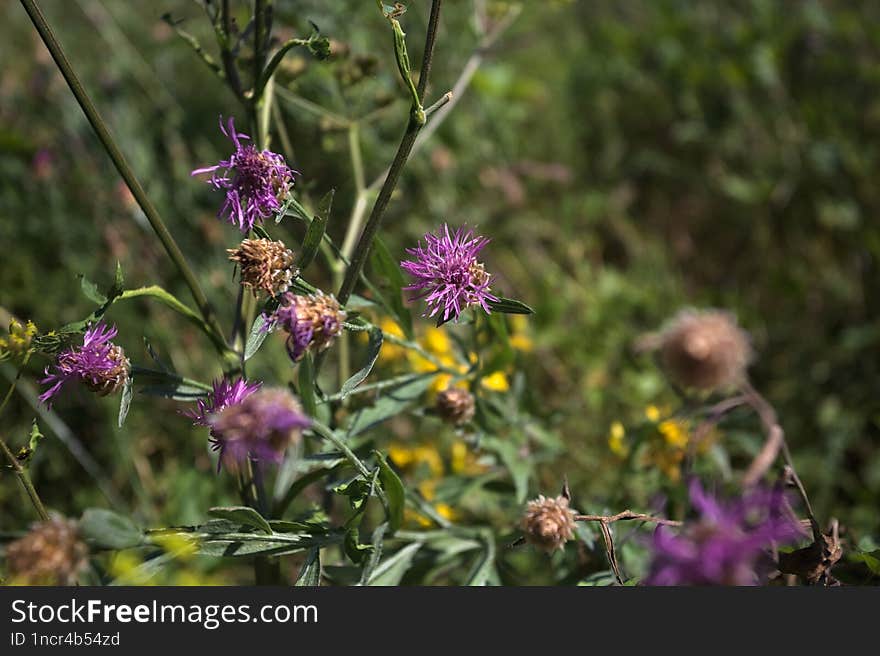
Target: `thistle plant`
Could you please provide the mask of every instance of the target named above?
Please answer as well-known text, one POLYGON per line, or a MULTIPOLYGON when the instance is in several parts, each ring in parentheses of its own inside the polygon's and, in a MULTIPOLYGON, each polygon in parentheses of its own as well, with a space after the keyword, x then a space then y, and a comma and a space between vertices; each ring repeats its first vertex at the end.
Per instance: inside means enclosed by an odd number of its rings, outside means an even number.
MULTIPOLYGON (((207 207, 203 245, 224 275, 205 275, 175 240, 189 225, 161 217, 117 142, 35 0, 20 0, 92 128, 193 299, 189 304, 158 283, 129 288, 120 264, 105 287, 82 278, 81 287, 94 306, 82 320, 46 327, 10 317, 8 335, 0 338, 0 358, 15 370, 0 410, 26 397, 30 377, 40 386, 34 427, 27 439, 1 431, 0 450, 40 521, 10 537, 1 557, 3 575, 13 581, 75 584, 149 581, 158 555, 185 563, 193 554, 251 564, 258 584, 359 584, 442 583, 482 585, 527 581, 532 574, 558 581, 587 580, 587 573, 611 584, 674 585, 780 583, 787 577, 829 585, 842 552, 836 530, 823 530, 797 473, 775 408, 750 384, 748 368, 759 350, 729 313, 719 310, 681 312, 647 340, 670 383, 665 406, 634 427, 615 421, 609 441, 621 479, 649 468, 666 500, 642 512, 618 509, 624 498, 616 488, 600 499, 565 486, 557 496, 539 488, 552 461, 578 468, 585 459, 567 452, 555 432, 559 409, 530 402, 537 389, 570 386, 533 336, 530 305, 504 295, 512 284, 506 270, 529 255, 506 258, 488 220, 477 234, 462 206, 441 216, 428 206, 416 209, 430 227, 420 239, 407 221, 409 186, 398 187, 409 161, 447 119, 490 48, 518 16, 519 6, 502 2, 489 16, 477 2, 478 37, 451 91, 432 89, 435 48, 442 48, 441 0, 433 0, 412 23, 405 5, 377 2, 370 16, 385 38, 380 51, 350 57, 344 70, 328 69, 345 49, 319 30, 280 41, 272 1, 201 3, 215 43, 202 44, 174 14, 164 18, 210 82, 225 88, 228 104, 190 121, 209 139, 219 114, 223 147, 213 155, 201 149, 177 179, 207 207), (132 464, 137 471, 179 466, 212 492, 197 524, 177 520, 164 527, 123 500, 113 508, 84 508, 80 519, 61 519, 45 505, 33 457, 57 446, 42 440, 41 422, 56 426, 83 404, 106 404, 118 398, 119 435, 129 438, 128 416, 172 416, 175 435, 132 464), (309 144, 292 141, 288 127, 306 115, 318 118, 317 137, 345 135, 347 180, 324 179, 333 166, 307 165, 309 144), (763 441, 730 464, 722 480, 709 481, 707 455, 724 440, 722 423, 736 410, 752 411, 744 420, 763 441), (134 300, 156 302, 170 313, 174 342, 155 348, 148 329, 115 313, 134 300), (370 93, 346 88, 374 75, 367 54, 392 75, 398 97, 364 108, 352 101, 370 93), (337 86, 343 108, 284 75, 293 66, 315 67, 337 86), (642 552, 643 571, 626 561, 616 529, 621 521, 657 527, 627 545, 642 552), (402 133, 390 162, 376 155, 387 126, 376 128, 377 115, 402 133), (422 58, 416 69, 407 54, 418 35, 422 58), (369 185, 366 169, 383 172, 369 185), (510 574, 525 561, 531 571, 510 574), (600 503, 604 514, 585 514, 600 503), (201 284, 210 279, 211 301, 201 284)), ((65 435, 89 473, 101 470, 82 445, 65 435)), ((574 384, 601 386, 606 370, 598 366, 574 384)))

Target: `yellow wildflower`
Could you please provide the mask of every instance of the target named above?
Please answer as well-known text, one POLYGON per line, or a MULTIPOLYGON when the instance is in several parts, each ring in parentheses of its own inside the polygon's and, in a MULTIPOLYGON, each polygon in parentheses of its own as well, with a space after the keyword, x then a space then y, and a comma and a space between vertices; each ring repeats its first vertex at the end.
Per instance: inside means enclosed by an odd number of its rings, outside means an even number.
POLYGON ((478 475, 486 471, 488 467, 478 461, 476 456, 468 447, 464 441, 458 440, 452 443, 451 452, 451 472, 463 475, 478 475))
POLYGON ((687 446, 689 439, 689 435, 686 422, 674 420, 665 420, 658 425, 658 430, 662 436, 666 444, 674 448, 683 449, 687 446))
POLYGON ((456 521, 460 515, 448 504, 444 503, 439 503, 434 506, 436 511, 440 516, 449 521, 456 521))
POLYGON ((511 327, 511 334, 509 338, 509 344, 515 349, 524 352, 531 352, 534 347, 531 337, 527 334, 528 326, 528 320, 525 315, 510 315, 509 319, 511 327))
POLYGON ((629 454, 629 446, 624 442, 625 434, 625 429, 622 423, 618 421, 614 421, 611 425, 608 443, 610 450, 616 455, 624 459, 629 454))
POLYGON ((393 444, 388 447, 388 455, 394 464, 403 469, 408 469, 425 463, 433 476, 441 476, 444 471, 443 462, 439 452, 436 447, 430 446, 410 446, 399 444, 393 444))
POLYGON ((36 326, 31 320, 24 324, 14 318, 10 321, 7 337, 0 337, 0 361, 9 358, 22 359, 30 348, 33 337, 37 335, 38 331, 36 326))
POLYGON ((498 392, 505 392, 509 390, 510 386, 506 375, 503 372, 497 371, 481 379, 481 385, 487 389, 498 392))
POLYGON ((174 557, 186 560, 190 558, 197 553, 197 545, 195 541, 186 536, 179 534, 170 534, 166 535, 159 535, 154 537, 153 541, 161 547, 165 552, 174 557))
POLYGON ((659 421, 661 417, 661 412, 659 408, 655 405, 651 404, 645 408, 645 415, 648 420, 655 423, 659 421))

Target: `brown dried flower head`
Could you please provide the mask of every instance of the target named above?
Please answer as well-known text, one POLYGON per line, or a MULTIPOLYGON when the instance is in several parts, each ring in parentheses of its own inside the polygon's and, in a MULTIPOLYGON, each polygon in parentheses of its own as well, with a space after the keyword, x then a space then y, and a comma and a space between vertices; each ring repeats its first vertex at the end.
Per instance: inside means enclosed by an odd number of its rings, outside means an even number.
POLYGON ((287 291, 295 274, 293 269, 294 261, 294 253, 284 245, 283 241, 274 241, 266 239, 244 239, 237 249, 228 249, 230 260, 238 263, 241 269, 241 281, 243 285, 250 287, 256 296, 257 290, 262 290, 274 297, 287 291))
POLYGON ((461 388, 452 387, 439 392, 436 399, 436 408, 437 412, 442 419, 448 423, 455 425, 461 425, 471 420, 475 413, 475 401, 473 395, 468 391, 461 388))
POLYGON ((521 521, 521 527, 524 532, 526 541, 535 546, 549 553, 562 548, 567 541, 573 538, 575 527, 574 513, 569 507, 569 499, 561 495, 554 498, 548 498, 541 495, 527 504, 526 511, 521 521))
POLYGON ((717 310, 695 311, 686 309, 675 316, 660 336, 660 354, 663 365, 671 379, 684 387, 711 390, 732 386, 745 380, 747 367, 752 358, 752 350, 747 333, 738 326, 734 317, 728 312, 717 310))
POLYGON ((6 562, 8 574, 12 583, 26 585, 73 585, 77 583, 77 576, 88 563, 88 548, 80 538, 76 522, 61 518, 53 518, 48 521, 35 524, 25 536, 9 544, 6 550, 6 562))

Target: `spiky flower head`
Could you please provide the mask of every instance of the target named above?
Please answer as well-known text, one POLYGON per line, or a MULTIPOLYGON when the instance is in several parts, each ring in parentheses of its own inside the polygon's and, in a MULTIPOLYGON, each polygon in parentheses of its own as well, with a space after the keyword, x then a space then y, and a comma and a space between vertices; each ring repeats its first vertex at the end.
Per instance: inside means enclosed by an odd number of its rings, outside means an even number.
POLYGON ((435 317, 439 312, 442 322, 457 318, 467 307, 478 305, 486 312, 490 313, 489 302, 499 300, 490 291, 491 276, 485 270, 484 265, 477 260, 477 256, 490 240, 474 235, 473 231, 458 227, 452 234, 447 223, 436 233, 429 233, 424 236, 424 245, 420 242, 416 248, 407 249, 407 253, 413 256, 414 260, 401 262, 401 267, 414 278, 414 282, 403 289, 417 292, 411 300, 424 299, 428 306, 425 316, 435 317))
POLYGON ((98 322, 86 330, 82 346, 68 348, 58 354, 53 365, 46 367, 45 376, 40 382, 51 386, 38 398, 45 403, 51 406, 51 401, 69 381, 78 381, 94 392, 102 396, 112 394, 125 384, 128 379, 130 371, 130 364, 122 348, 112 343, 112 339, 117 335, 117 329, 98 322))
POLYGON ((686 523, 680 533, 676 534, 666 527, 658 526, 653 537, 653 551, 649 574, 643 582, 647 585, 733 585, 742 586, 760 584, 762 565, 769 561, 765 551, 774 543, 790 543, 802 535, 800 525, 789 509, 781 490, 753 489, 737 500, 720 501, 705 492, 695 478, 689 486, 691 504, 700 516, 694 521, 686 523))
POLYGON ((238 263, 241 270, 241 283, 251 288, 255 296, 258 290, 262 290, 274 297, 287 291, 292 280, 296 273, 293 268, 294 262, 294 253, 283 242, 266 239, 244 239, 237 249, 227 249, 230 260, 238 263))
POLYGON ((215 189, 226 191, 226 198, 218 214, 244 232, 251 230, 256 222, 260 222, 280 211, 294 181, 293 176, 296 172, 289 168, 281 155, 268 150, 259 150, 251 143, 242 143, 250 139, 247 135, 236 132, 233 117, 229 118, 225 126, 221 116, 220 129, 232 142, 235 149, 228 159, 219 161, 217 165, 196 169, 191 175, 212 173, 208 181, 215 189))
POLYGON ((312 294, 302 295, 288 293, 283 296, 280 305, 272 316, 271 323, 279 325, 288 333, 286 345, 289 356, 295 362, 300 360, 308 349, 319 352, 327 348, 333 340, 342 332, 346 314, 334 296, 325 294, 319 290, 312 294))
POLYGON ((220 452, 220 464, 234 470, 249 459, 260 462, 279 464, 288 446, 300 439, 301 431, 310 425, 311 421, 303 412, 298 400, 285 389, 268 388, 257 391, 244 398, 241 402, 229 405, 207 418, 211 427, 213 448, 220 452))
POLYGON ((241 402, 260 388, 262 383, 258 381, 250 382, 243 379, 230 380, 225 377, 212 381, 212 394, 206 398, 198 400, 196 409, 187 410, 180 413, 191 419, 196 426, 210 426, 209 417, 220 412, 227 407, 241 402))
POLYGON ((543 550, 550 553, 557 549, 562 549, 565 543, 574 537, 575 524, 574 513, 569 507, 569 500, 564 494, 551 499, 540 494, 536 499, 528 502, 525 513, 521 521, 521 525, 526 541, 543 550))
POLYGON ((76 585, 78 574, 86 567, 88 560, 88 548, 80 537, 77 522, 53 516, 50 520, 34 524, 26 535, 8 545, 6 549, 6 565, 9 578, 12 583, 24 585, 76 585))
POLYGON ((455 387, 451 387, 438 392, 435 404, 436 411, 441 418, 448 423, 455 425, 461 425, 466 423, 472 419, 475 413, 475 400, 472 394, 468 390, 455 387))
POLYGON ((753 357, 748 335, 738 326, 734 317, 728 312, 717 310, 696 311, 685 310, 676 315, 660 335, 660 354, 662 362, 671 379, 684 387, 711 390, 728 387, 741 382, 745 379, 747 366, 753 357))

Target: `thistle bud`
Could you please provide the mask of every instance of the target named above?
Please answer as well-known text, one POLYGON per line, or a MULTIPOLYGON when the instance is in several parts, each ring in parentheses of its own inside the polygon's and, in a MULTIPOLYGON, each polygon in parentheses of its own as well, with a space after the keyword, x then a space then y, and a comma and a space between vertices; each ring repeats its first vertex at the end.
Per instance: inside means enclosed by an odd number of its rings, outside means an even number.
POLYGON ((25 536, 9 544, 6 550, 6 562, 9 578, 13 583, 27 585, 76 585, 77 576, 87 564, 88 556, 88 548, 80 538, 76 522, 60 518, 54 518, 47 521, 35 524, 25 536))
POLYGON ((228 249, 229 259, 239 264, 241 271, 241 284, 250 287, 256 296, 257 290, 263 290, 273 297, 287 291, 295 274, 293 270, 294 260, 294 253, 284 245, 283 241, 274 241, 267 239, 244 239, 237 249, 228 249))
POLYGON ((569 499, 561 495, 554 498, 548 498, 540 495, 527 504, 526 511, 521 521, 521 527, 524 532, 526 541, 549 553, 562 548, 567 541, 573 538, 575 526, 574 513, 569 507, 569 499))
POLYGON ((446 422, 455 425, 461 425, 466 423, 472 419, 475 413, 475 401, 473 395, 468 391, 464 389, 452 387, 439 392, 437 396, 435 408, 440 417, 446 422))
POLYGON ((745 379, 747 366, 753 357, 748 335, 739 327, 731 314, 718 310, 697 311, 687 310, 679 313, 670 323, 660 336, 660 354, 663 365, 671 379, 684 387, 711 390, 735 385, 745 379))

